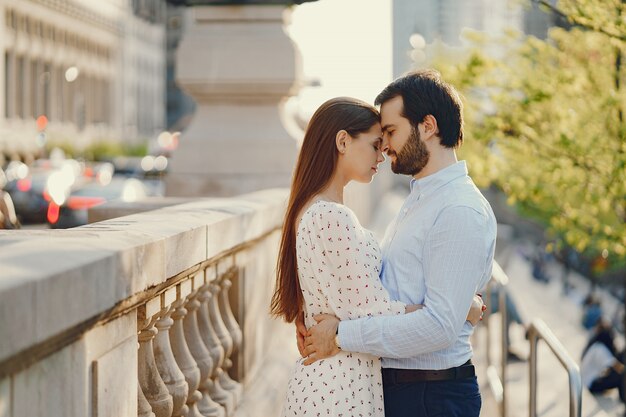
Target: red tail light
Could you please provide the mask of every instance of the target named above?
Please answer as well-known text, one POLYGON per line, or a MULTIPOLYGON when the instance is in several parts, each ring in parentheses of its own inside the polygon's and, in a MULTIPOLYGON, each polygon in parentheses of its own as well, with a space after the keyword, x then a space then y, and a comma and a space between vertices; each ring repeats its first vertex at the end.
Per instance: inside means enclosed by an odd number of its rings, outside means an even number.
POLYGON ((69 208, 74 210, 87 209, 103 203, 107 200, 101 197, 91 197, 71 196, 66 204, 69 208))
POLYGON ((59 219, 59 210, 60 212, 59 206, 52 202, 49 203, 47 214, 47 219, 50 224, 55 224, 59 219))
POLYGON ((23 192, 27 192, 31 189, 32 185, 32 181, 29 179, 21 179, 17 181, 16 186, 19 191, 23 192))

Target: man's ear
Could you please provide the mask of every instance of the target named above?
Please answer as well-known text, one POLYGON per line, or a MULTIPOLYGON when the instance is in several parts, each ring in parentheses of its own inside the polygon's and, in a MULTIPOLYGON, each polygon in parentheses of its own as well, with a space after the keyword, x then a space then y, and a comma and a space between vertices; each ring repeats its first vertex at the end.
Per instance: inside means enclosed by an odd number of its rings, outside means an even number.
POLYGON ((341 130, 337 132, 336 137, 336 146, 340 154, 344 154, 346 150, 347 146, 351 140, 351 138, 349 134, 345 130, 341 130))
POLYGON ((433 137, 439 137, 439 131, 437 121, 434 116, 429 114, 425 116, 423 121, 420 125, 422 129, 421 135, 423 140, 427 140, 433 137))

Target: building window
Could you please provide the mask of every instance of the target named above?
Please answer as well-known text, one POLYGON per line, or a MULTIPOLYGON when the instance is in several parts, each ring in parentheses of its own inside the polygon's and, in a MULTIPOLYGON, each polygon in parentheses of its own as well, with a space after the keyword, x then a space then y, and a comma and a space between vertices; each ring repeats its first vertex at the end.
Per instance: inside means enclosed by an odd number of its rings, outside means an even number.
POLYGON ((5 54, 4 93, 5 91, 5 118, 11 118, 13 114, 12 109, 12 102, 11 98, 12 96, 11 92, 12 86, 12 75, 13 77, 12 68, 12 54, 8 51, 6 51, 5 54))
POLYGON ((42 89, 42 99, 43 101, 41 109, 43 114, 48 118, 50 118, 50 113, 51 91, 50 93, 51 85, 52 67, 50 63, 46 63, 43 68, 43 72, 40 77, 40 81, 42 89))
POLYGON ((66 97, 65 81, 63 69, 61 66, 55 68, 55 76, 56 96, 57 102, 56 109, 56 115, 59 121, 66 121, 65 103, 66 97))
POLYGON ((14 30, 17 28, 17 16, 15 12, 11 9, 7 9, 5 13, 5 26, 14 30))
POLYGON ((39 97, 40 95, 39 70, 39 66, 37 60, 30 61, 30 85, 29 116, 36 118, 40 115, 39 97))
POLYGON ((19 56, 16 61, 17 66, 16 70, 17 80, 15 92, 16 100, 16 110, 15 114, 20 118, 24 118, 24 103, 26 88, 25 66, 25 62, 24 57, 19 56))

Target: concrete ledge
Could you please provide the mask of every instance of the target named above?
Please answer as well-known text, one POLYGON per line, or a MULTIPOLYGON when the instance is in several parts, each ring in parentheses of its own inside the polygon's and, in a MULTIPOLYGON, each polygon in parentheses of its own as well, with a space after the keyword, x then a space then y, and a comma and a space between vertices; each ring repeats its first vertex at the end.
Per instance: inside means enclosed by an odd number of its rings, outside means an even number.
POLYGON ((69 230, 19 231, 0 231, 0 359, 1 363, 22 351, 98 316, 134 295, 162 283, 191 267, 281 227, 288 190, 272 189, 245 195, 232 199, 217 199, 203 200, 109 220, 69 230))
POLYGON ((88 223, 94 223, 138 213, 155 210, 166 207, 199 201, 198 199, 173 197, 148 197, 136 202, 127 202, 111 201, 101 205, 89 209, 88 214, 88 223))

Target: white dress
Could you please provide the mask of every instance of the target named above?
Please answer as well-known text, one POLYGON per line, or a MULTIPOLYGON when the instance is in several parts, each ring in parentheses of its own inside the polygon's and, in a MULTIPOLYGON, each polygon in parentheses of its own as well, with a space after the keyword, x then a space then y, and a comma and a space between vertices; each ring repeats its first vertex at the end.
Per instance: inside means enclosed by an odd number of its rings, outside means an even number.
MULTIPOLYGON (((347 320, 374 315, 404 314, 405 303, 390 300, 389 295, 380 282, 381 255, 379 246, 372 233, 363 228, 352 211, 343 205, 318 200, 303 215, 297 230, 296 240, 298 275, 304 299, 305 324, 308 328, 315 324, 313 316, 321 313, 334 314, 341 320, 347 320)), ((344 417, 370 417, 384 415, 384 408, 380 358, 360 353, 350 353, 342 351, 334 357, 316 362, 309 366, 303 366, 303 359, 298 359, 288 387, 283 416, 344 417)))

